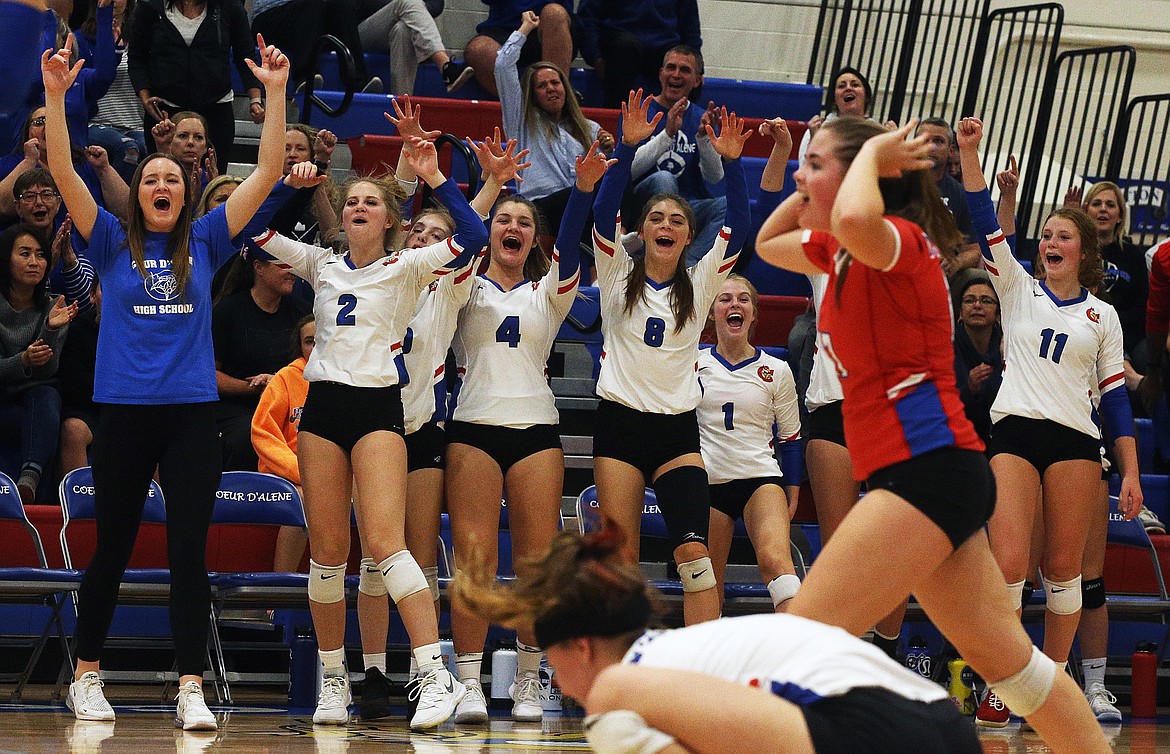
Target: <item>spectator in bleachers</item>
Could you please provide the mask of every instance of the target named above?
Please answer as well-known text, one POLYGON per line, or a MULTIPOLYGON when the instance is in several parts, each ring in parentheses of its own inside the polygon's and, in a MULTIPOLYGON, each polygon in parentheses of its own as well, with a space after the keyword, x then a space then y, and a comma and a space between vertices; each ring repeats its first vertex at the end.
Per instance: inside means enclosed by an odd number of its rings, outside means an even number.
MULTIPOLYGON (((302 373, 315 344, 316 328, 313 315, 307 313, 292 330, 295 359, 277 371, 263 389, 251 420, 250 431, 251 443, 258 458, 258 470, 284 478, 294 484, 300 492, 301 480, 296 452, 299 422, 309 386, 302 373)), ((297 527, 281 526, 277 535, 273 570, 279 572, 297 572, 308 541, 306 530, 297 527)))
POLYGON ((467 43, 464 53, 466 61, 473 69, 477 82, 493 96, 499 96, 494 71, 499 50, 522 24, 522 14, 528 11, 536 13, 541 21, 539 34, 528 38, 520 52, 517 67, 522 68, 541 60, 551 62, 564 72, 569 72, 574 53, 572 34, 572 0, 482 0, 488 7, 488 17, 476 27, 476 35, 467 43))
POLYGON ((688 99, 694 89, 702 85, 704 66, 703 56, 697 49, 678 44, 666 53, 659 71, 660 93, 650 100, 649 118, 663 113, 651 139, 639 147, 634 157, 631 170, 633 206, 623 216, 636 217, 650 199, 659 194, 679 195, 688 202, 695 219, 693 242, 688 246, 685 261, 689 268, 711 249, 722 225, 727 206, 727 196, 713 196, 709 186, 723 182, 723 162, 707 136, 706 125, 718 126, 719 112, 711 102, 705 110, 688 99))
POLYGON ((189 173, 190 203, 194 206, 205 190, 207 185, 221 173, 216 151, 209 137, 209 122, 202 114, 192 111, 182 111, 175 114, 174 119, 167 117, 152 127, 151 134, 160 153, 168 153, 177 159, 189 173))
POLYGON ((795 595, 800 585, 791 556, 789 525, 798 505, 802 459, 800 449, 800 418, 794 378, 787 363, 751 345, 750 338, 757 320, 758 294, 748 279, 732 273, 716 296, 709 315, 715 326, 717 342, 713 348, 700 350, 697 372, 703 395, 697 409, 703 464, 709 476, 711 506, 708 542, 721 606, 723 601, 724 578, 736 522, 742 518, 756 555, 760 573, 777 612, 785 611, 785 603, 795 595), (779 441, 780 466, 773 450, 779 441))
POLYGON ((646 248, 643 256, 630 256, 617 236, 619 206, 640 143, 651 137, 667 113, 639 91, 631 93, 623 112, 621 141, 614 153, 617 161, 603 181, 595 206, 595 253, 602 310, 603 356, 597 388, 599 403, 594 441, 595 477, 603 513, 614 520, 630 540, 637 559, 645 486, 654 488, 670 535, 668 540, 684 586, 683 619, 689 624, 717 618, 720 607, 707 542, 711 504, 707 476, 700 453, 699 432, 695 411, 702 394, 694 369, 706 313, 736 261, 750 225, 746 183, 739 158, 748 135, 739 117, 720 112, 718 137, 711 123, 704 123, 705 137, 728 171, 726 212, 716 220, 730 229, 730 235, 720 234, 697 264, 687 269, 687 248, 697 242, 698 225, 687 201, 676 195, 654 196, 634 225, 646 248))
POLYGON ((390 93, 412 95, 419 64, 429 61, 436 65, 449 93, 455 91, 475 74, 469 65, 451 60, 435 22, 423 0, 390 0, 359 23, 358 32, 364 49, 369 53, 388 53, 390 58, 390 93))
POLYGON ((199 113, 205 120, 205 138, 217 146, 218 171, 224 172, 234 143, 235 123, 230 65, 233 60, 250 99, 250 115, 254 122, 261 123, 265 113, 260 84, 244 62, 255 59, 256 49, 243 6, 235 0, 142 0, 136 7, 125 32, 128 49, 130 79, 144 108, 144 131, 148 154, 158 151, 152 129, 171 114, 187 110, 199 113))
MULTIPOLYGON (((977 152, 984 126, 975 118, 964 118, 958 131, 965 187, 978 232, 988 239, 991 279, 1001 302, 1005 332, 1005 361, 1010 364, 991 411, 992 441, 988 449, 997 483, 996 507, 987 527, 993 553, 1012 594, 1013 606, 1019 611, 1028 565, 1032 527, 1040 510, 1044 525, 1043 570, 1047 595, 1044 652, 1057 663, 1066 664, 1082 609, 1082 561, 1094 506, 1085 500, 1098 489, 1101 475, 1100 430, 1093 418, 1092 396, 1100 394, 1099 411, 1121 473, 1120 512, 1129 519, 1140 514, 1142 498, 1132 415, 1124 386, 1122 332, 1114 307, 1092 295, 1103 277, 1096 226, 1080 209, 1058 208, 1045 220, 1038 253, 1045 266, 1045 280, 1035 281, 1014 258, 996 221, 977 152)), ((1007 720, 1007 708, 989 695, 977 714, 987 725, 1002 726, 1007 720)))
MULTIPOLYGON (((0 0, 0 49, 5 50, 5 64, 0 67, 0 111, 11 112, 22 105, 28 96, 31 88, 37 84, 39 76, 37 60, 40 50, 41 34, 47 19, 52 19, 42 0, 0 0)), ((4 135, 0 143, 8 144, 8 136, 4 135)))
MULTIPOLYGON (((276 213, 269 222, 268 227, 285 236, 307 243, 331 244, 337 234, 338 220, 331 197, 331 191, 336 189, 328 182, 297 190, 276 213)), ((287 127, 285 137, 285 157, 284 170, 287 177, 296 164, 311 160, 317 165, 319 175, 327 175, 333 151, 338 141, 333 133, 325 129, 319 130, 296 122, 287 127)))
POLYGON ((552 62, 540 61, 529 65, 521 82, 517 65, 525 40, 540 24, 540 19, 533 11, 525 11, 520 29, 512 34, 498 52, 495 73, 501 103, 505 137, 517 140, 520 150, 527 150, 531 166, 525 170, 518 192, 533 202, 548 228, 560 227, 562 217, 575 183, 574 166, 576 159, 587 152, 594 141, 598 141, 603 152, 612 153, 615 138, 593 121, 585 118, 572 92, 566 73, 552 62))
POLYGON ((79 235, 71 233, 71 222, 61 208, 61 201, 56 184, 47 170, 35 168, 20 175, 14 185, 17 215, 20 221, 36 229, 50 249, 48 291, 52 294, 65 295, 67 303, 77 302, 81 311, 87 310, 91 304, 89 299, 94 285, 94 270, 83 255, 86 245, 79 235))
POLYGON ((987 277, 971 277, 957 294, 960 305, 954 341, 956 378, 966 414, 985 444, 989 442, 991 434, 990 410, 1001 384, 1004 365, 1003 356, 1003 331, 1000 322, 999 299, 987 277))
POLYGON ((212 336, 216 366, 216 381, 219 398, 217 405, 217 420, 224 453, 224 470, 256 470, 256 455, 250 440, 250 425, 262 392, 275 373, 287 363, 288 334, 311 309, 306 301, 291 295, 295 279, 293 273, 267 260, 244 254, 235 258, 212 312, 212 336))
POLYGON ((322 35, 329 34, 341 41, 352 55, 357 77, 356 87, 361 92, 378 94, 384 90, 381 78, 370 76, 367 69, 359 26, 361 19, 358 0, 254 0, 251 8, 253 32, 261 34, 269 44, 274 44, 285 50, 293 66, 291 77, 295 85, 305 82, 317 68, 318 62, 312 59, 313 46, 322 35))
POLYGON ((972 226, 971 216, 962 183, 951 176, 948 168, 952 145, 955 140, 955 135, 949 123, 940 118, 924 118, 919 125, 918 134, 927 136, 931 150, 932 170, 943 202, 954 216, 956 224, 965 239, 963 244, 953 249, 942 249, 942 265, 952 291, 961 290, 968 280, 978 276, 978 271, 982 265, 980 248, 972 226))
MULTIPOLYGON (((17 214, 14 199, 13 187, 20 175, 35 168, 48 169, 48 146, 45 139, 45 107, 38 107, 30 112, 20 134, 21 153, 0 157, 0 216, 17 214)), ((73 166, 96 202, 116 216, 124 217, 127 213, 129 188, 117 172, 111 168, 105 150, 97 146, 81 148, 71 141, 68 146, 73 166)), ((62 209, 61 214, 57 219, 58 224, 64 220, 62 209)))
MULTIPOLYGON (((550 258, 539 244, 540 215, 529 199, 510 195, 496 203, 491 220, 487 270, 462 290, 464 298, 452 344, 461 379, 447 431, 447 497, 456 557, 490 572, 496 568, 500 500, 507 498, 514 570, 523 571, 526 559, 543 551, 557 533, 565 468, 555 399, 548 382, 545 363, 556 336, 573 303, 580 280, 580 240, 596 184, 609 167, 606 159, 595 145, 576 159, 575 180, 550 258)), ((456 711, 456 722, 488 722, 485 696, 479 684, 488 623, 472 613, 452 611, 452 629, 458 674, 469 692, 456 711)), ((517 636, 517 668, 511 691, 513 721, 540 721, 544 715, 538 695, 542 650, 529 630, 517 636)))
MULTIPOLYGON (((87 134, 88 144, 104 147, 110 157, 110 161, 125 181, 129 182, 140 159, 146 156, 146 146, 144 125, 144 109, 129 78, 129 59, 122 36, 124 21, 131 16, 137 0, 114 0, 113 22, 115 40, 121 42, 113 81, 106 94, 96 102, 96 111, 90 116, 87 134)), ((89 34, 91 23, 95 29, 98 22, 96 14, 92 21, 87 21, 82 27, 82 34, 89 34)))
POLYGON ((697 0, 579 0, 575 25, 575 36, 583 58, 604 82, 604 107, 617 108, 642 79, 654 81, 667 50, 682 43, 698 50, 702 44, 697 0))
POLYGON ((235 175, 221 175, 211 181, 204 190, 195 212, 195 218, 201 217, 225 203, 232 193, 244 180, 235 175))
POLYGON ((80 310, 70 325, 69 336, 62 350, 58 371, 62 421, 60 433, 60 472, 62 476, 75 469, 90 465, 89 451, 98 428, 100 406, 93 401, 98 334, 101 318, 101 285, 94 285, 92 298, 93 305, 86 310, 80 310))
POLYGON ((1080 202, 1080 188, 1074 187, 1065 195, 1065 206, 1080 206, 1096 224, 1105 273, 1102 288, 1117 311, 1122 326, 1126 353, 1137 373, 1144 373, 1146 366, 1144 341, 1146 305, 1149 294, 1149 272, 1146 265, 1144 252, 1126 236, 1128 216, 1128 208, 1121 188, 1113 182, 1101 181, 1089 188, 1080 202))
POLYGON ((16 224, 0 234, 0 391, 0 427, 8 438, 20 437, 20 470, 17 485, 22 502, 27 505, 34 502, 38 486, 56 447, 60 423, 61 399, 54 381, 69 323, 77 313, 77 304, 65 304, 63 297, 50 297, 46 291, 49 266, 45 241, 37 229, 26 224, 16 224))
POLYGON ((812 137, 822 125, 843 116, 870 117, 873 105, 873 91, 870 83, 863 73, 852 67, 846 66, 838 70, 832 77, 832 91, 826 94, 825 113, 813 116, 809 121, 798 150, 798 160, 803 165, 808 147, 812 137))

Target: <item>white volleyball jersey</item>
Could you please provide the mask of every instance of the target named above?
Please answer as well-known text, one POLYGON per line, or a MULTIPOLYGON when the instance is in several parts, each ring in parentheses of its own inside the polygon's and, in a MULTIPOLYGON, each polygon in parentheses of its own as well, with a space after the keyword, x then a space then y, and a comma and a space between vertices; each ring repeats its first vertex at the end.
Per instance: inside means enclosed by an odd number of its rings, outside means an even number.
POLYGON ((738 364, 730 364, 713 349, 700 349, 698 374, 702 395, 697 411, 703 461, 711 484, 778 475, 782 472, 773 454, 773 426, 782 441, 800 441, 800 421, 795 382, 788 364, 758 349, 752 357, 738 364))
POLYGON ((407 377, 401 356, 403 338, 422 289, 435 279, 455 271, 442 265, 450 263, 463 251, 453 237, 443 242, 407 253, 396 252, 361 268, 354 267, 349 255, 290 240, 271 230, 256 242, 263 250, 277 259, 277 264, 309 282, 315 292, 316 344, 304 371, 306 381, 330 381, 357 387, 385 387, 406 383, 407 377))
POLYGON ((559 416, 548 380, 547 362, 556 336, 573 303, 580 279, 579 268, 565 281, 560 280, 559 253, 554 249, 552 264, 547 274, 538 282, 526 280, 507 292, 485 276, 476 276, 468 287, 469 299, 460 312, 452 345, 458 366, 459 383, 452 397, 454 404, 453 419, 457 421, 521 429, 536 425, 557 425, 559 416))
POLYGON ((1041 281, 1035 279, 1014 259, 1001 231, 986 237, 993 257, 986 264, 999 297, 1005 345, 1004 380, 990 412, 993 424, 1008 415, 1051 420, 1095 438, 1101 433, 1092 416, 1094 390, 1102 394, 1124 386, 1122 330, 1114 308, 1083 289, 1077 298, 1059 301, 1041 281))
POLYGON ((446 398, 445 375, 447 353, 456 329, 460 308, 466 301, 477 260, 469 265, 430 283, 419 296, 414 315, 405 333, 402 350, 409 381, 402 391, 405 420, 405 434, 411 434, 432 420, 442 421, 446 414, 446 398))
MULTIPOLYGON (((738 253, 724 258, 731 230, 724 226, 711 251, 687 271, 694 290, 694 315, 675 333, 675 316, 670 306, 671 280, 658 284, 647 279, 642 295, 629 314, 625 309, 625 285, 634 263, 620 243, 615 245, 594 232, 594 243, 602 316, 603 345, 597 396, 646 413, 679 414, 695 409, 701 397, 697 377, 698 344, 711 304, 738 258, 738 253)), ((619 228, 614 237, 621 238, 619 217, 619 228)))
MULTIPOLYGON (((809 412, 824 405, 844 400, 843 392, 837 372, 831 359, 825 358, 815 344, 809 384, 805 397, 805 405, 809 412)), ((811 284, 819 332, 819 326, 822 303, 827 290, 829 275, 824 273, 807 276, 811 284)))
POLYGON ((709 621, 680 629, 647 632, 634 643, 623 658, 623 663, 696 672, 768 691, 802 707, 825 698, 840 696, 856 688, 883 688, 908 699, 927 703, 948 699, 946 690, 891 660, 881 650, 835 627, 787 614, 760 614, 709 621))

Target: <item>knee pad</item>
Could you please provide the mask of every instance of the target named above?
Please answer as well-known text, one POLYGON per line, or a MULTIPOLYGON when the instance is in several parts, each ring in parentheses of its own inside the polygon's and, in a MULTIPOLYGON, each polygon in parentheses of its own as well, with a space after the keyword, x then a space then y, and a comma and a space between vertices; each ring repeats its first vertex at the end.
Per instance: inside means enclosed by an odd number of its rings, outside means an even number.
POLYGON ((1069 615, 1074 614, 1082 608, 1082 577, 1078 575, 1073 579, 1061 582, 1051 581, 1046 578, 1044 579, 1045 589, 1047 593, 1047 610, 1057 615, 1069 615))
POLYGON ((421 569, 426 581, 432 597, 432 601, 438 601, 440 597, 438 578, 438 569, 436 565, 421 569))
POLYGON ((795 574, 785 574, 775 578, 767 584, 767 588, 770 594, 774 607, 778 607, 779 605, 795 596, 800 586, 800 580, 795 574))
POLYGON ((401 550, 388 557, 377 566, 382 575, 386 590, 395 603, 415 593, 428 589, 428 583, 422 571, 408 550, 401 550))
POLYGON ((1014 713, 1026 718, 1042 706, 1050 693, 1055 680, 1057 667, 1055 662, 1042 653, 1040 649, 1033 646, 1031 658, 1025 667, 1016 674, 996 683, 989 684, 996 694, 1014 713))
POLYGON ((1013 609, 1018 609, 1028 602, 1023 596, 1025 590, 1025 586, 1027 582, 1023 581, 1008 583, 1007 586, 1011 599, 1013 609))
POLYGON ((710 495, 706 470, 696 466, 681 466, 662 474, 652 485, 668 531, 669 542, 672 549, 689 542, 697 542, 706 546, 710 517, 710 495))
POLYGON ((322 565, 310 559, 308 594, 310 600, 324 604, 330 604, 345 601, 345 576, 346 564, 331 566, 322 565))
POLYGON ((605 713, 587 716, 583 722, 583 726, 586 737, 592 749, 602 754, 653 754, 674 743, 675 739, 668 734, 650 727, 638 713, 628 710, 616 710, 605 713))
POLYGON ((371 558, 362 558, 359 570, 359 592, 374 597, 381 597, 387 595, 384 579, 376 562, 371 558))
POLYGON ((1082 597, 1082 608, 1086 610, 1104 607, 1106 603, 1106 595, 1103 577, 1082 581, 1081 589, 1082 597))
POLYGON ((680 575, 684 592, 697 592, 714 588, 717 584, 710 557, 704 557, 678 564, 677 569, 680 575))

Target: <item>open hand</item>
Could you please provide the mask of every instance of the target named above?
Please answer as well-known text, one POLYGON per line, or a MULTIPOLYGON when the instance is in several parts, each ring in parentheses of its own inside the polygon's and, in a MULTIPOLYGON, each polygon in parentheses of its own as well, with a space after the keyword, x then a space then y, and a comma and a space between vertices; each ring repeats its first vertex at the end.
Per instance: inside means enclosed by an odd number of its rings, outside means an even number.
POLYGON ((1081 208, 1083 199, 1083 185, 1078 185, 1074 184, 1067 189, 1063 201, 1064 208, 1081 208))
POLYGON ((412 137, 408 141, 410 147, 406 152, 406 158, 408 163, 417 176, 424 179, 428 184, 435 188, 444 179, 438 168, 438 162, 437 151, 433 142, 417 137, 412 137))
POLYGON ((50 361, 53 353, 52 348, 46 344, 42 339, 38 339, 28 346, 21 354, 19 359, 25 370, 35 367, 42 366, 50 361))
POLYGON ((639 89, 630 93, 628 101, 621 104, 622 122, 622 133, 623 143, 631 147, 636 146, 651 135, 657 125, 663 118, 663 112, 657 113, 652 120, 646 121, 651 97, 643 98, 643 89, 639 89))
POLYGON ((738 158, 741 154, 744 145, 752 133, 751 129, 747 128, 745 122, 733 112, 729 114, 724 106, 720 111, 720 122, 722 126, 718 136, 710 123, 706 127, 706 132, 714 148, 724 159, 731 160, 738 158))
POLYGON ((605 155, 600 149, 600 143, 595 141, 585 155, 577 156, 575 161, 576 175, 576 189, 585 192, 591 192, 609 167, 616 162, 616 159, 607 159, 605 155))
MULTIPOLYGON (((76 302, 66 305, 64 296, 58 296, 56 299, 47 319, 48 326, 53 329, 57 329, 69 323, 76 315, 78 310, 78 306, 76 302)), ((49 349, 49 356, 51 356, 51 349, 49 349)))
POLYGON ((909 134, 917 127, 919 121, 913 120, 893 131, 889 131, 873 137, 866 141, 862 149, 870 151, 874 157, 879 177, 899 177, 908 172, 929 169, 933 164, 927 136, 923 135, 908 139, 909 134))
POLYGON ((674 104, 668 112, 666 118, 665 131, 673 138, 681 128, 685 113, 689 106, 689 100, 684 97, 674 104))
POLYGON ((51 247, 51 258, 49 266, 50 270, 55 269, 58 261, 64 258, 68 261, 77 259, 75 255, 72 251, 71 242, 72 220, 68 213, 64 221, 58 229, 53 239, 51 247))
POLYGON ((395 115, 384 112, 384 117, 395 126, 399 134, 408 143, 412 137, 428 140, 433 140, 441 134, 439 130, 427 131, 422 128, 419 119, 421 111, 421 105, 413 105, 409 95, 404 95, 392 99, 392 105, 395 115))
POLYGON ((530 153, 527 149, 515 154, 517 144, 516 140, 503 141, 499 127, 494 130, 494 137, 488 137, 478 143, 468 138, 468 144, 476 154, 481 167, 481 177, 486 180, 490 178, 502 184, 514 179, 521 183, 524 179, 519 175, 520 171, 532 164, 523 160, 530 153))

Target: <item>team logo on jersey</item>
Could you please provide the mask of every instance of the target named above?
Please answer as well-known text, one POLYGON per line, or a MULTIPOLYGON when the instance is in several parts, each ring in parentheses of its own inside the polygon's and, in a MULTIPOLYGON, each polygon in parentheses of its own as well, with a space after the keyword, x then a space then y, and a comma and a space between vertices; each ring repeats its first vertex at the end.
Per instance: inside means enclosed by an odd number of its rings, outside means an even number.
POLYGON ((292 410, 290 417, 290 422, 294 424, 299 424, 300 419, 303 411, 303 407, 297 407, 292 410))
POLYGON ((428 285, 429 292, 433 293, 437 291, 438 285, 438 281, 433 281, 428 285))
POLYGON ((763 382, 768 383, 773 382, 774 372, 772 369, 766 366, 760 366, 757 371, 759 376, 763 382))
POLYGON ((1100 315, 1094 308, 1090 308, 1086 311, 1086 315, 1089 320, 1095 323, 1099 323, 1100 319, 1100 315))
POLYGON ((144 283, 148 295, 156 301, 168 301, 177 297, 179 293, 177 279, 169 268, 152 274, 144 283))
POLYGON ((391 256, 383 262, 383 266, 388 266, 396 262, 399 258, 397 254, 391 256))

